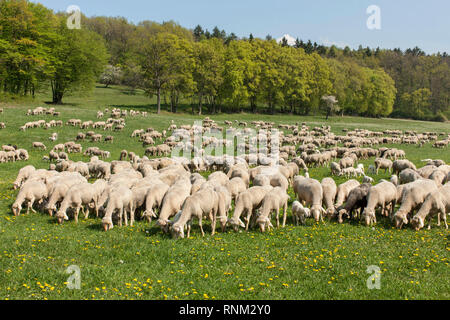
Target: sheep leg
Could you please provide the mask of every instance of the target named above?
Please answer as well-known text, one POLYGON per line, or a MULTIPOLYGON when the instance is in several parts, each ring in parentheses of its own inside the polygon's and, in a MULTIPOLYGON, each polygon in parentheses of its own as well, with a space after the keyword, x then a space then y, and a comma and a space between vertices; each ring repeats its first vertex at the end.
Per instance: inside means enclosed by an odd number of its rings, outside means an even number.
POLYGON ((252 213, 252 209, 245 209, 247 210, 246 225, 245 231, 248 231, 249 226, 250 222, 250 220, 252 213))
POLYGON ((203 238, 205 235, 202 224, 202 217, 199 217, 199 225, 202 235, 203 238))
POLYGON ((286 223, 287 215, 287 203, 285 203, 284 208, 283 219, 283 223, 282 227, 284 228, 286 223))
POLYGON ((123 214, 125 225, 126 226, 128 226, 128 214, 127 209, 123 209, 123 214))
POLYGON ((119 227, 122 227, 123 209, 123 208, 124 207, 120 208, 119 213, 119 227))
POLYGON ((75 222, 78 223, 78 217, 80 209, 80 206, 77 206, 76 209, 75 218, 75 222))
POLYGON ((212 231, 211 235, 213 236, 215 235, 216 227, 216 214, 212 214, 212 224, 211 222, 212 231))

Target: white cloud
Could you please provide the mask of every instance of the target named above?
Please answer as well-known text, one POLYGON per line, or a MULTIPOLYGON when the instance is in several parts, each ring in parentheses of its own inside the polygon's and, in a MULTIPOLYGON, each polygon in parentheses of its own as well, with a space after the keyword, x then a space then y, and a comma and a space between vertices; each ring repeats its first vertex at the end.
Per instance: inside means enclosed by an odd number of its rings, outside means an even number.
POLYGON ((295 45, 296 39, 290 35, 288 34, 286 34, 276 40, 278 41, 276 42, 281 43, 283 38, 287 38, 285 39, 287 40, 289 45, 291 46, 295 45))

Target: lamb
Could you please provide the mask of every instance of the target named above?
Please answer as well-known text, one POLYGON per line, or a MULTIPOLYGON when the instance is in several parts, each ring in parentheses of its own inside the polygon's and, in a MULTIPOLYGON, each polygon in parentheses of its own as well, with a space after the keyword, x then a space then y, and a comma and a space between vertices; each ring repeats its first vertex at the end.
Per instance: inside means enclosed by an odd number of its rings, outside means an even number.
POLYGON ((172 225, 171 232, 174 238, 184 238, 184 228, 187 223, 187 237, 190 238, 191 221, 195 216, 199 221, 199 226, 203 237, 205 235, 202 224, 202 220, 204 217, 212 220, 212 236, 215 232, 215 218, 218 207, 218 195, 212 188, 206 188, 187 198, 181 210, 181 215, 178 221, 172 225))
POLYGON ((19 170, 19 172, 16 179, 13 184, 14 190, 15 190, 21 187, 24 182, 36 171, 36 168, 34 166, 30 165, 28 165, 19 170))
POLYGON ((256 186, 252 187, 238 195, 235 201, 235 210, 232 218, 228 221, 229 225, 230 223, 236 232, 239 227, 245 227, 246 232, 249 227, 251 217, 255 210, 260 206, 262 201, 267 193, 273 190, 273 187, 269 186, 256 186), (241 214, 245 212, 247 213, 246 220, 246 224, 244 224, 240 218, 241 214))
POLYGON ((298 226, 300 221, 301 225, 305 223, 305 219, 310 217, 311 216, 310 209, 306 208, 304 208, 302 204, 300 202, 296 201, 294 201, 292 205, 292 212, 294 220, 294 223, 298 226))
POLYGON ((190 196, 191 185, 189 179, 181 179, 170 188, 165 195, 163 199, 159 216, 157 223, 162 229, 166 234, 168 231, 169 218, 175 215, 181 208, 186 198, 190 196))
POLYGON ((323 201, 326 208, 326 216, 331 217, 335 211, 334 203, 337 193, 337 186, 335 182, 332 178, 324 178, 321 182, 322 187, 323 191, 323 201))
POLYGON ((437 213, 438 215, 438 226, 440 225, 440 221, 441 217, 444 221, 445 227, 447 230, 448 228, 446 217, 447 212, 450 212, 450 184, 447 184, 429 194, 425 199, 423 204, 415 216, 411 220, 411 226, 417 231, 424 227, 425 220, 428 216, 429 222, 428 229, 432 228, 431 225, 432 216, 437 213))
POLYGON ((38 181, 27 181, 21 188, 17 196, 15 201, 12 206, 12 211, 15 216, 19 216, 22 209, 23 202, 28 202, 27 209, 27 215, 30 209, 35 213, 37 212, 33 208, 33 204, 37 201, 41 203, 48 195, 46 186, 42 181, 38 181))
POLYGON ((384 214, 386 206, 390 206, 391 216, 392 214, 396 203, 397 195, 397 190, 395 186, 391 182, 383 181, 375 186, 371 187, 367 195, 367 205, 363 212, 361 217, 365 222, 367 226, 376 223, 376 218, 375 211, 378 206, 381 206, 381 213, 384 214))
POLYGON ((396 228, 400 229, 403 225, 408 223, 408 215, 416 208, 423 203, 426 197, 433 191, 437 190, 437 186, 435 182, 431 180, 425 179, 417 180, 406 185, 403 191, 402 196, 402 203, 400 207, 394 216, 395 224, 396 228))
POLYGON ((343 222, 343 216, 346 215, 351 219, 352 213, 356 211, 358 217, 358 211, 359 211, 367 206, 367 197, 370 187, 371 189, 371 184, 366 183, 361 185, 351 190, 347 198, 346 204, 338 208, 337 207, 338 217, 338 221, 341 225, 343 222))
POLYGON ((389 173, 392 173, 392 169, 393 163, 391 160, 384 158, 376 158, 375 160, 376 174, 378 175, 379 168, 380 169, 385 169, 385 174, 389 169, 389 173))
POLYGON ((322 186, 318 180, 307 178, 300 176, 296 176, 294 179, 294 183, 293 185, 294 191, 298 198, 300 202, 304 201, 306 204, 311 206, 310 211, 316 222, 323 221, 323 213, 327 214, 323 208, 322 209, 323 191, 322 186))
POLYGON ((260 214, 256 221, 259 224, 261 232, 264 232, 267 224, 270 223, 270 216, 272 212, 276 212, 277 229, 279 226, 279 211, 282 206, 284 211, 283 216, 283 222, 282 227, 285 227, 286 220, 287 214, 288 200, 290 199, 286 192, 286 190, 280 187, 276 187, 271 191, 266 194, 262 201, 260 212, 260 214))
POLYGON ((117 210, 119 215, 119 226, 122 226, 122 219, 124 216, 125 223, 127 226, 127 212, 131 212, 132 198, 133 197, 132 192, 128 187, 119 185, 114 188, 110 193, 108 198, 108 202, 107 206, 105 210, 105 215, 102 220, 102 225, 105 232, 113 228, 112 216, 117 210))
POLYGON ((46 150, 46 146, 41 142, 33 142, 32 147, 37 149, 46 150))

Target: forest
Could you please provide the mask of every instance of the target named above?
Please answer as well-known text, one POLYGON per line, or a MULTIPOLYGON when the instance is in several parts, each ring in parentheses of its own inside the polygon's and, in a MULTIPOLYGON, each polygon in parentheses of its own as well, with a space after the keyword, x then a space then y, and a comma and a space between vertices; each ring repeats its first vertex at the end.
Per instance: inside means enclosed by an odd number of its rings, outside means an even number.
POLYGON ((262 39, 250 35, 241 38, 216 27, 210 32, 199 25, 193 29, 185 28, 172 21, 164 22, 143 21, 135 25, 122 17, 88 17, 81 15, 81 29, 70 29, 67 25, 68 14, 53 11, 41 5, 24 0, 0 0, 0 100, 34 96, 36 92, 49 92, 51 103, 62 104, 65 96, 87 94, 99 83, 104 86, 119 85, 129 87, 131 92, 141 88, 151 97, 156 97, 157 114, 164 108, 171 112, 179 112, 180 105, 189 105, 195 114, 230 112, 268 113, 283 113, 304 115, 329 113, 370 117, 392 117, 439 121, 447 121, 450 116, 450 59, 447 53, 427 54, 417 47, 404 50, 399 49, 365 48, 361 45, 358 49, 329 47, 301 38, 291 47, 285 38, 279 43, 269 35, 262 39), (324 103, 324 96, 334 96, 338 102, 334 104, 324 103))

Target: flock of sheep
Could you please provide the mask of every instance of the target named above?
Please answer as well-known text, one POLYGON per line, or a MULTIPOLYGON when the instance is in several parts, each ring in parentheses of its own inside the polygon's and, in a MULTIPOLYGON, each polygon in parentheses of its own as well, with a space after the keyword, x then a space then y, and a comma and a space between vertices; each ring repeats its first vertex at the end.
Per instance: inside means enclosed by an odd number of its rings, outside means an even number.
MULTIPOLYGON (((185 125, 178 128, 174 123, 161 133, 151 128, 135 130, 130 137, 139 138, 145 148, 145 156, 123 150, 118 161, 106 162, 99 158, 108 158, 110 154, 95 147, 88 148, 84 154, 91 157, 89 162, 72 162, 64 151, 82 153, 82 147, 73 141, 55 146, 46 160, 52 161, 49 171, 28 166, 21 169, 14 184, 14 189, 20 189, 12 208, 14 214, 19 215, 24 204, 34 212, 36 205, 62 223, 71 216, 78 222, 80 209, 87 219, 91 210, 101 221, 106 232, 115 225, 132 224, 138 218, 150 222, 154 219, 163 232, 182 238, 190 236, 192 221, 196 219, 203 235, 203 219, 211 220, 211 234, 215 234, 217 222, 223 232, 229 226, 235 230, 257 227, 263 232, 273 227, 272 222, 274 217, 278 228, 286 224, 289 200, 288 189, 293 188, 296 198, 292 205, 292 216, 295 224, 304 224, 308 217, 320 223, 324 218, 335 219, 341 224, 346 219, 361 219, 367 226, 376 223, 377 215, 389 217, 398 229, 407 224, 418 230, 424 227, 425 220, 437 215, 439 226, 442 219, 447 229, 446 215, 450 210, 450 166, 441 160, 427 159, 425 167, 418 169, 407 159, 404 151, 396 148, 376 147, 381 144, 433 143, 435 147, 446 146, 450 138, 448 134, 429 132, 424 133, 393 131, 376 132, 359 129, 347 131, 341 136, 333 134, 329 126, 310 128, 305 124, 281 125, 259 121, 250 123, 260 131, 237 146, 240 151, 250 151, 258 141, 266 141, 265 150, 236 156, 217 156, 205 155, 204 149, 209 146, 229 146, 233 141, 204 136, 200 148, 194 144, 194 136, 199 133, 207 133, 214 129, 243 136, 249 130, 247 122, 235 122, 239 128, 233 128, 233 122, 225 121, 225 129, 207 117, 201 125, 185 125), (352 178, 338 186, 329 176, 321 181, 309 177, 309 167, 330 166, 331 175, 351 177, 363 176, 363 184, 352 178), (368 173, 376 175, 381 168, 393 174, 389 182, 384 180, 373 186, 373 178, 366 175, 364 166, 357 160, 368 159, 374 157, 374 165, 369 166, 368 173), (175 147, 196 155, 191 159, 178 157, 150 159, 146 156, 168 156, 175 147), (274 145, 270 134, 279 128, 279 150, 277 159, 268 155, 274 145), (206 178, 199 172, 213 172, 206 178), (95 178, 95 183, 87 182, 89 178, 95 178), (162 144, 156 145, 158 139, 164 140, 162 144), (280 209, 284 215, 280 224, 280 209), (446 137, 438 142, 440 134, 446 137)), ((121 131, 125 125, 126 112, 115 109, 108 120, 101 124, 73 119, 66 123, 86 129, 92 127, 121 131)), ((80 132, 75 140, 83 140, 96 134, 80 132)), ((44 144, 34 143, 33 148, 45 148, 44 144)), ((96 114, 100 119, 108 110, 96 114)))

